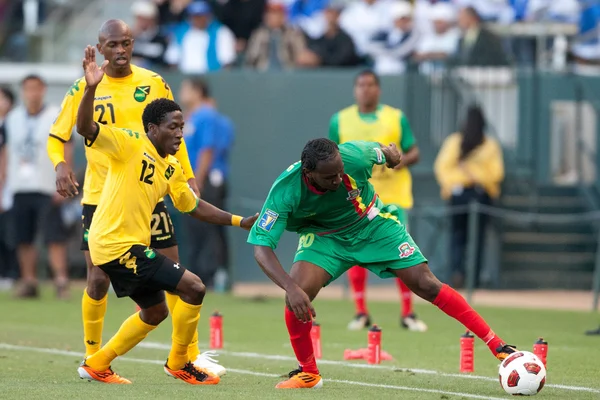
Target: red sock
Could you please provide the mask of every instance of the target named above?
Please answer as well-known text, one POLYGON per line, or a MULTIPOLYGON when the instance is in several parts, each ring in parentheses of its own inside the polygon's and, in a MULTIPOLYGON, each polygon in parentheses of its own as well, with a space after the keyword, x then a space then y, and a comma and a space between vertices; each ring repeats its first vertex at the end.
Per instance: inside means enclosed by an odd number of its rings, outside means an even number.
POLYGON ((459 321, 469 330, 485 342, 494 355, 497 354, 496 349, 504 343, 494 332, 485 321, 466 301, 460 294, 446 284, 444 284, 433 303, 435 305, 448 315, 459 321))
POLYGON ((348 270, 348 275, 350 286, 352 290, 357 315, 358 314, 368 314, 365 298, 366 298, 366 290, 365 292, 367 277, 367 270, 359 266, 354 266, 348 270))
POLYGON ((402 304, 402 314, 401 314, 403 318, 413 314, 412 292, 400 278, 397 278, 396 280, 399 291, 402 304))
POLYGON ((285 308, 285 321, 290 337, 290 341, 299 364, 304 372, 319 374, 319 373, 313 351, 313 347, 310 333, 312 326, 312 322, 304 323, 297 319, 293 312, 286 307, 285 308))

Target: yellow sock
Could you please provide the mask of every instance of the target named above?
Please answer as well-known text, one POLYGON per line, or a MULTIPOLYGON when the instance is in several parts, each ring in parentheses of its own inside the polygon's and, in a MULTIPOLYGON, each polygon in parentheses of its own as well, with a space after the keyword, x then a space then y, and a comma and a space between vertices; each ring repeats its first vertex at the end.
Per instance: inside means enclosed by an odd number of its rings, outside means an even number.
POLYGON ((173 370, 180 370, 190 359, 188 356, 188 348, 195 334, 197 335, 197 327, 200 316, 200 312, 202 305, 191 305, 179 299, 173 311, 172 318, 173 322, 172 345, 168 360, 168 367, 173 370))
POLYGON ((107 306, 107 295, 103 298, 99 300, 92 299, 87 293, 87 287, 84 291, 82 299, 82 315, 83 323, 84 341, 86 352, 86 357, 95 353, 101 348, 103 326, 104 318, 107 306))
POLYGON ((116 334, 96 353, 86 359, 86 364, 93 369, 99 371, 103 371, 107 369, 115 358, 126 353, 134 347, 146 337, 148 333, 155 329, 156 326, 147 324, 141 320, 139 311, 124 321, 116 334))
MULTIPOLYGON (((198 333, 196 329, 192 341, 188 347, 188 356, 189 360, 193 361, 197 358, 200 353, 200 349, 198 347, 198 333)), ((179 300, 179 296, 165 291, 166 300, 171 316, 173 316, 174 309, 177 302, 179 300)))

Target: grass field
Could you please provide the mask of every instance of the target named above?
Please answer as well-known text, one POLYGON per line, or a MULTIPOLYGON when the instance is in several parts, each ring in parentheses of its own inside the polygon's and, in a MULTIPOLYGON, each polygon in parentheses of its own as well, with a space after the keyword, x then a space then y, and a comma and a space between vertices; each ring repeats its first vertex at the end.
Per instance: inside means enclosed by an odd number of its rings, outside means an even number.
MULTIPOLYGON (((0 294, 0 399, 111 399, 202 398, 209 399, 278 399, 301 398, 338 399, 489 399, 508 398, 497 382, 497 362, 480 341, 476 345, 475 375, 458 375, 459 337, 463 330, 460 325, 429 305, 417 305, 417 311, 431 329, 425 333, 406 332, 398 327, 398 304, 371 302, 371 313, 383 329, 383 348, 396 358, 376 367, 365 367, 365 362, 343 362, 343 349, 366 347, 366 332, 348 332, 346 325, 353 312, 352 304, 343 301, 325 300, 316 302, 317 320, 321 323, 324 361, 319 364, 326 383, 321 391, 276 391, 274 386, 285 374, 296 367, 283 321, 282 301, 277 299, 257 300, 212 294, 207 295, 199 328, 201 342, 208 342, 208 315, 217 308, 224 316, 225 348, 218 359, 230 371, 216 387, 194 387, 166 376, 162 370, 170 338, 170 318, 138 347, 113 363, 114 369, 135 383, 129 386, 109 386, 80 380, 76 372, 83 351, 79 293, 73 292, 73 300, 65 302, 56 301, 48 290, 41 301, 19 301, 11 299, 8 294, 0 294)), ((597 323, 598 316, 589 313, 489 308, 479 308, 482 314, 501 336, 529 352, 537 336, 542 335, 550 342, 547 386, 537 397, 544 399, 600 399, 600 337, 584 337, 581 332, 597 323)), ((105 341, 116 331, 123 320, 134 311, 131 300, 110 297, 104 331, 105 341)))

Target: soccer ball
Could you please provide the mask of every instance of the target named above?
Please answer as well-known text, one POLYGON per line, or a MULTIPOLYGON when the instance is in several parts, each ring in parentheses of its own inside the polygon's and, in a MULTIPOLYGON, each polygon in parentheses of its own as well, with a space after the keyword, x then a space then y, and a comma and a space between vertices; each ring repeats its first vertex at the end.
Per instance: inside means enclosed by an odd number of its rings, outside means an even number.
POLYGON ((499 378, 501 386, 508 394, 515 395, 535 395, 542 390, 546 380, 546 369, 543 363, 537 356, 530 352, 524 351, 519 351, 512 354, 508 357, 500 364, 499 373, 499 378))

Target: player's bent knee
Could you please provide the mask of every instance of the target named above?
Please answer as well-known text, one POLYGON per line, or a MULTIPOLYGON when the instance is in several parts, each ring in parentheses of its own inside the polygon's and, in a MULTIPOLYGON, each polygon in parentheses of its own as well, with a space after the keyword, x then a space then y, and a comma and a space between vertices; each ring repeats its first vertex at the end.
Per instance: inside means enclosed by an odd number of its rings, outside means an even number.
POLYGON ((99 268, 95 267, 97 271, 88 274, 87 279, 87 293, 92 299, 99 300, 103 298, 107 295, 110 284, 110 278, 99 268))
POLYGON ((190 275, 184 278, 185 280, 184 284, 178 286, 178 294, 183 301, 189 304, 197 305, 202 304, 206 292, 206 288, 204 284, 201 279, 194 274, 190 273, 190 275))
POLYGON ((169 313, 168 309, 164 301, 156 305, 140 311, 140 316, 143 321, 148 324, 154 326, 158 325, 162 322, 168 317, 169 313))
POLYGON ((432 302, 435 300, 441 290, 442 284, 428 268, 427 268, 426 272, 422 273, 418 280, 418 285, 419 291, 418 295, 425 300, 432 302))

